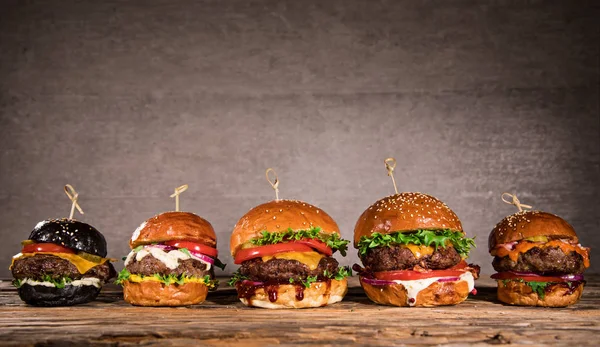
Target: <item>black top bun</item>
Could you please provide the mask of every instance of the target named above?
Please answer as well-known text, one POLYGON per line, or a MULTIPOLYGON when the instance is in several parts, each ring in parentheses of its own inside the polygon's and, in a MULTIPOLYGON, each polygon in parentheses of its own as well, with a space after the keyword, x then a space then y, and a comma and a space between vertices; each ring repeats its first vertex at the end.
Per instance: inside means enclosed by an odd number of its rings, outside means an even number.
POLYGON ((104 236, 97 230, 88 224, 70 219, 61 219, 57 220, 53 219, 43 221, 38 223, 28 238, 38 243, 52 243, 62 245, 66 247, 95 255, 105 258, 107 254, 107 245, 104 236))

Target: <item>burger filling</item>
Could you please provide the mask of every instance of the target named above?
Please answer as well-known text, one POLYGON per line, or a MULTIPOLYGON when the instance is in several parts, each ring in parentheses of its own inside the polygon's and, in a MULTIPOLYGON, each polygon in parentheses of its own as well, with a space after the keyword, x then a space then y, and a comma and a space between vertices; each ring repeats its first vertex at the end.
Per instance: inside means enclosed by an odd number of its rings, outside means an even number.
POLYGON ((512 282, 520 282, 526 284, 532 292, 536 293, 540 299, 544 299, 546 294, 559 287, 567 289, 567 294, 571 294, 581 285, 585 283, 582 273, 589 265, 589 249, 573 243, 569 240, 553 239, 543 236, 539 236, 520 241, 496 246, 490 253, 495 256, 492 264, 497 273, 491 276, 507 287, 512 282))
POLYGON ((273 232, 263 231, 260 237, 255 238, 240 247, 235 257, 235 262, 242 265, 229 281, 229 285, 234 286, 241 282, 258 285, 295 284, 309 288, 313 282, 327 281, 332 279, 341 280, 352 274, 347 267, 339 267, 337 260, 330 256, 337 251, 345 255, 349 241, 341 239, 338 234, 323 233, 320 228, 316 227, 305 230, 296 230, 289 229, 283 232, 273 232))
POLYGON ((63 246, 50 243, 37 243, 28 240, 23 241, 24 247, 22 252, 13 257, 10 269, 15 280, 13 284, 18 288, 24 284, 35 285, 41 285, 49 287, 63 288, 68 285, 78 286, 83 285, 92 285, 99 288, 104 283, 116 276, 116 272, 109 259, 71 249, 63 246))
POLYGON ((214 269, 212 265, 205 256, 192 254, 189 250, 182 248, 179 249, 162 245, 148 245, 136 247, 125 259, 125 268, 120 272, 116 284, 122 284, 127 281, 134 282, 157 281, 167 285, 180 285, 192 282, 205 284, 211 289, 215 289, 218 285, 218 281, 214 279, 214 269))

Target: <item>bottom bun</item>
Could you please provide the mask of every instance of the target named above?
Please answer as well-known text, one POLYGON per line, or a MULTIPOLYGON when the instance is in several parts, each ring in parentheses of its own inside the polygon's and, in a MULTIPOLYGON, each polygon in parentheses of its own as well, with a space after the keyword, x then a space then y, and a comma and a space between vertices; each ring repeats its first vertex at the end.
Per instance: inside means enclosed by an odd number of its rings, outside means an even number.
POLYGON ((166 285, 157 281, 152 281, 136 282, 124 281, 123 286, 124 300, 132 305, 143 306, 181 306, 197 304, 204 302, 207 296, 208 288, 205 284, 192 282, 181 285, 174 284, 166 285))
POLYGON ((443 282, 433 282, 428 286, 419 291, 415 298, 413 298, 409 298, 407 290, 404 285, 400 284, 382 285, 371 285, 364 282, 361 275, 360 282, 365 292, 370 299, 376 303, 386 305, 399 306, 403 307, 408 306, 415 307, 428 307, 450 305, 456 305, 466 300, 470 291, 468 282, 463 280, 443 282), (410 300, 414 299, 414 303, 410 300))
POLYGON ((584 284, 580 283, 574 290, 563 285, 553 285, 546 291, 543 299, 535 292, 526 283, 518 281, 498 281, 498 291, 497 289, 498 300, 504 303, 512 305, 529 306, 556 307, 565 307, 577 303, 582 295, 584 284))
POLYGON ((320 307, 336 303, 341 301, 347 292, 347 278, 342 280, 332 280, 328 281, 311 283, 311 287, 307 288, 302 285, 284 284, 277 285, 255 286, 238 283, 236 287, 241 302, 250 307, 257 307, 273 309, 298 308, 309 308, 320 307))
POLYGON ((101 289, 92 285, 83 285, 79 286, 67 285, 64 288, 50 287, 42 285, 37 285, 23 284, 18 289, 18 293, 21 299, 29 305, 50 307, 59 306, 69 306, 86 303, 95 299, 98 295, 101 289))

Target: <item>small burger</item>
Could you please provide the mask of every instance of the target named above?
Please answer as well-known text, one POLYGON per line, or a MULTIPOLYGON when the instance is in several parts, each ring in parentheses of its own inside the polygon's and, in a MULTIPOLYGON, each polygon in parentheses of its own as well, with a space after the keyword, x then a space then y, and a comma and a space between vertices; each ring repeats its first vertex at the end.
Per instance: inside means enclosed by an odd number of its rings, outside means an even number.
POLYGON ((580 299, 585 282, 582 273, 589 265, 589 248, 582 247, 572 226, 556 215, 539 211, 522 211, 505 218, 497 224, 490 234, 488 243, 490 254, 494 257, 492 266, 499 272, 491 276, 498 282, 497 296, 500 301, 507 304, 529 306, 562 307, 574 304, 580 299))
POLYGON ((85 303, 94 300, 98 295, 103 284, 116 275, 114 268, 107 257, 107 246, 104 236, 97 230, 88 224, 71 219, 54 219, 41 221, 35 226, 28 239, 22 242, 23 247, 20 253, 14 256, 10 267, 20 298, 28 304, 38 306, 67 306, 85 303))
POLYGON ((358 249, 364 268, 356 264, 353 269, 358 272, 361 285, 370 299, 376 303, 397 306, 433 306, 457 304, 465 300, 470 292, 474 292, 474 280, 479 276, 479 265, 467 265, 465 259, 474 243, 473 239, 465 237, 460 220, 450 208, 438 199, 422 193, 401 193, 381 199, 365 210, 357 222, 354 233, 354 245, 358 249))
POLYGON ((325 306, 342 300, 347 291, 347 282, 346 277, 350 275, 349 269, 340 266, 332 256, 337 250, 344 256, 349 241, 341 239, 338 227, 334 220, 322 210, 305 202, 289 200, 276 200, 259 205, 252 209, 237 222, 231 235, 230 248, 235 264, 241 265, 229 283, 237 289, 239 299, 248 306, 276 309, 283 308, 304 308, 325 306))
POLYGON ((216 238, 212 225, 204 219, 192 213, 184 212, 166 212, 153 217, 140 225, 133 234, 129 243, 132 250, 125 259, 125 267, 119 274, 117 282, 123 286, 125 302, 140 306, 180 306, 197 304, 205 301, 208 290, 215 289, 218 284, 214 277, 214 265, 224 269, 224 265, 217 259, 216 238))

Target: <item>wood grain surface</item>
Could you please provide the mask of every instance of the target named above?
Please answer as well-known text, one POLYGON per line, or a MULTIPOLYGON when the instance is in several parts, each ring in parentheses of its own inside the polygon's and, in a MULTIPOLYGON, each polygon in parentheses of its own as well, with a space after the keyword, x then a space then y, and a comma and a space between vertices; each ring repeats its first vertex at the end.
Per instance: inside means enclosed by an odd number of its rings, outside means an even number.
POLYGON ((39 308, 24 305, 19 299, 15 290, 7 280, 0 283, 0 344, 5 345, 140 345, 296 345, 330 345, 353 344, 377 346, 402 345, 493 345, 500 344, 523 345, 596 345, 600 327, 600 277, 590 276, 581 301, 573 307, 556 309, 506 306, 495 301, 495 282, 483 277, 477 284, 478 294, 457 306, 433 308, 402 308, 382 306, 371 303, 357 283, 357 278, 351 278, 349 292, 343 302, 325 308, 297 310, 269 310, 244 307, 237 299, 234 291, 226 286, 210 294, 206 302, 200 305, 177 308, 146 308, 130 306, 123 301, 120 288, 112 285, 106 286, 96 302, 75 307, 39 308))

